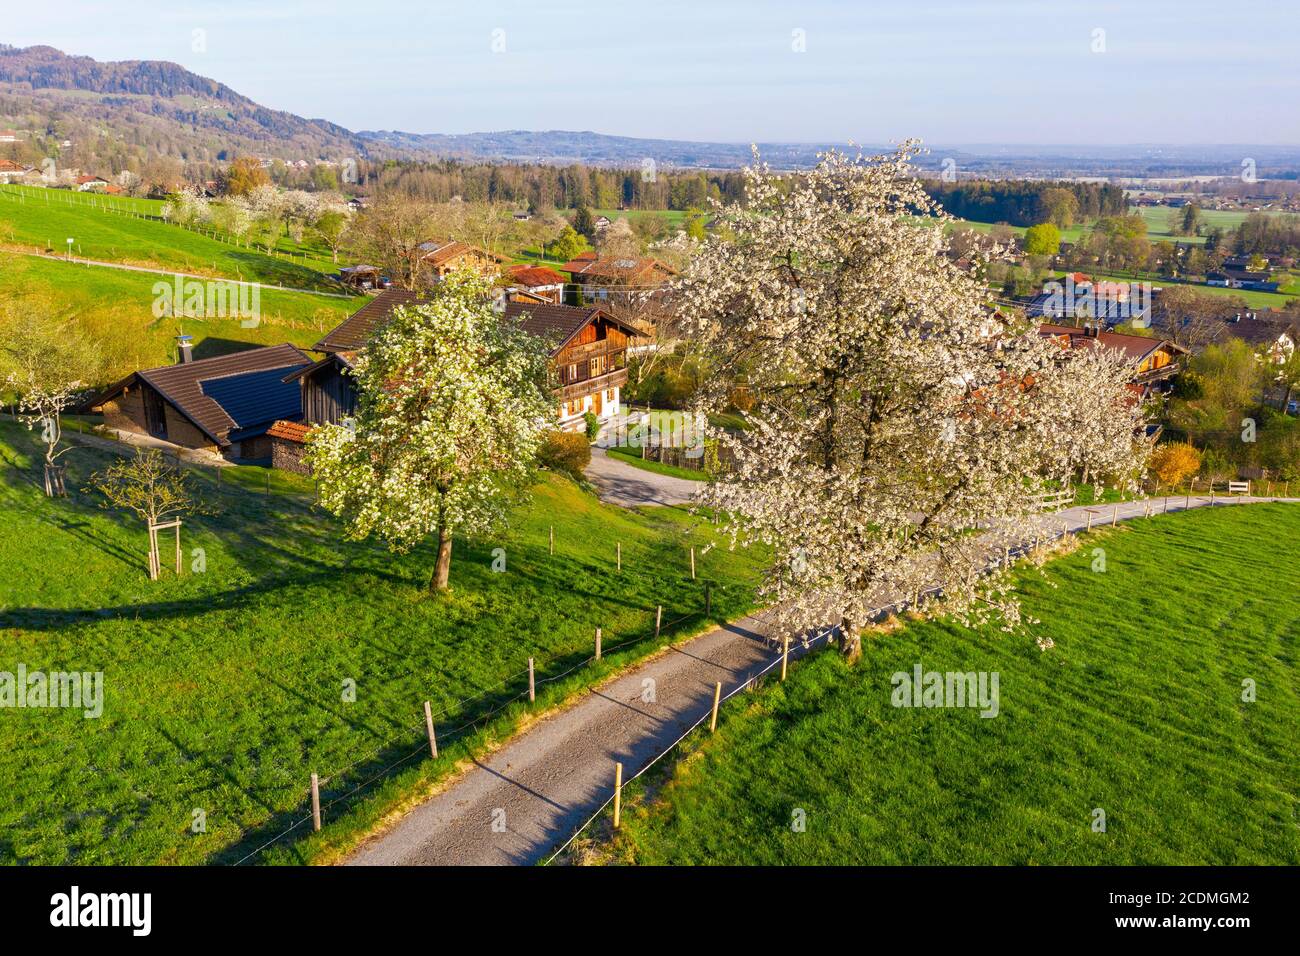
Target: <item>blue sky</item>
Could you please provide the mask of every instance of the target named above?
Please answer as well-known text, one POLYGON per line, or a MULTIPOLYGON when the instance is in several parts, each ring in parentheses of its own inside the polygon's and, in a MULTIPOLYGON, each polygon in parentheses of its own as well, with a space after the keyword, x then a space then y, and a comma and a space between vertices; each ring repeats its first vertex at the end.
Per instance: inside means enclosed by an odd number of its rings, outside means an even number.
POLYGON ((888 142, 916 135, 934 144, 1175 143, 1300 144, 1300 19, 1287 3, 1147 0, 1088 2, 1071 0, 824 2, 698 0, 625 3, 603 0, 413 2, 409 0, 129 0, 59 0, 55 3, 10 3, 0 23, 0 40, 20 46, 42 43, 99 59, 164 59, 218 80, 268 106, 332 120, 349 128, 444 132, 514 129, 586 129, 626 135, 723 141, 888 142), (204 31, 205 49, 196 49, 195 30, 204 31))

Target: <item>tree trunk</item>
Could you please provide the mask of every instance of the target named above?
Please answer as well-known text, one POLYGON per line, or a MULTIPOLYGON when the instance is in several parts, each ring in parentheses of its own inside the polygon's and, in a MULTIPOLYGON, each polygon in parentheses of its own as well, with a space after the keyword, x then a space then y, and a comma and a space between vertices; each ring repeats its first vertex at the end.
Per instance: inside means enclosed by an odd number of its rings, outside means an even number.
POLYGON ((849 663, 855 663, 861 656, 861 635, 855 623, 846 618, 842 622, 837 638, 840 652, 843 658, 849 663))
POLYGON ((452 536, 445 524, 440 524, 438 532, 438 554, 434 572, 429 585, 430 591, 435 592, 445 590, 448 586, 452 547, 452 536))

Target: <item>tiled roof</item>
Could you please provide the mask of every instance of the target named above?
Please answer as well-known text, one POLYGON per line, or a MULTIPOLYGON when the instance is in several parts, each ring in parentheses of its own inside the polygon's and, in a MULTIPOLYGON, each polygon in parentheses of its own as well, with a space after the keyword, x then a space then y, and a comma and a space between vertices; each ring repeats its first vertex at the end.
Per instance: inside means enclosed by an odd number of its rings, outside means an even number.
POLYGON ((1180 347, 1164 339, 1137 335, 1102 331, 1094 336, 1086 334, 1085 329, 1079 327, 1045 324, 1040 325, 1039 330, 1042 335, 1064 338, 1069 347, 1078 348, 1089 342, 1095 342, 1107 347, 1121 350, 1132 362, 1137 363, 1162 346, 1174 351, 1185 351, 1180 347))
POLYGON ((589 253, 585 253, 561 266, 562 270, 571 273, 575 278, 579 277, 613 279, 627 281, 652 278, 654 273, 659 272, 665 276, 673 274, 673 270, 652 258, 624 258, 602 257, 589 253))
POLYGON ((566 280, 563 275, 548 267, 534 266, 521 264, 509 266, 508 272, 511 279, 522 286, 532 287, 564 284, 566 280))
POLYGON ((394 288, 386 290, 373 298, 361 308, 328 333, 313 346, 314 350, 328 352, 350 351, 361 348, 374 330, 396 307, 419 304, 423 298, 416 293, 394 288))
POLYGON ((422 259, 437 267, 466 254, 473 254, 503 262, 503 258, 480 248, 464 242, 456 241, 433 240, 420 244, 417 248, 422 255, 422 259))
POLYGON ((518 320, 522 328, 529 333, 545 339, 551 344, 551 355, 555 354, 581 329, 598 316, 615 325, 632 337, 640 334, 637 329, 600 308, 581 308, 563 305, 526 303, 510 301, 506 303, 505 318, 518 320))
POLYGON ((138 379, 151 386, 219 446, 260 433, 262 426, 279 418, 295 417, 301 414, 300 388, 297 384, 283 382, 286 373, 311 363, 306 355, 290 344, 251 349, 223 356, 139 371, 123 380, 92 401, 91 407, 100 406, 138 379))
POLYGON ((298 443, 304 443, 307 435, 312 426, 303 423, 280 420, 276 420, 266 432, 266 436, 298 443))
POLYGON ((597 308, 580 308, 562 305, 525 303, 510 301, 505 306, 505 318, 518 320, 526 332, 545 339, 552 344, 553 353, 602 311, 597 308))

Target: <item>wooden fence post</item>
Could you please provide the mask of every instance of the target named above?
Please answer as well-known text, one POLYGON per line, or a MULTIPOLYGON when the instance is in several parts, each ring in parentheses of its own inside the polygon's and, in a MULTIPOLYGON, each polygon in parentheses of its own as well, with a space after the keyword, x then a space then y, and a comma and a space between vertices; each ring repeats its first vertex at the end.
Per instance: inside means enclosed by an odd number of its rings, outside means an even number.
POLYGON ((622 762, 616 762, 615 769, 614 802, 614 809, 613 826, 616 830, 620 826, 621 813, 622 762))
POLYGON ((182 572, 182 553, 180 536, 181 523, 180 519, 176 519, 175 526, 175 564, 176 574, 179 578, 182 572))
POLYGON ((616 542, 616 569, 621 573, 621 542, 616 542))
POLYGON ((549 528, 549 553, 553 556, 555 552, 554 533, 554 528, 552 524, 549 528))
POLYGON ((1087 526, 1086 530, 1089 532, 1091 531, 1093 514, 1092 509, 1087 509, 1086 513, 1087 517, 1087 526))
POLYGON ((695 549, 695 547, 691 545, 690 552, 690 561, 691 575, 692 581, 696 579, 695 549))
POLYGON ((311 797, 313 824, 314 831, 319 832, 321 828, 321 816, 318 775, 314 771, 311 775, 311 797))
POLYGON ((789 637, 788 635, 783 638, 783 649, 781 669, 781 681, 785 682, 787 674, 789 649, 789 637))
POLYGON ((432 758, 437 759, 438 753, 435 732, 430 702, 426 700, 424 703, 424 710, 427 732, 432 758))
POLYGON ((659 638, 661 629, 662 609, 662 605, 658 605, 656 611, 655 635, 656 639, 659 638))
POLYGON ((598 626, 595 630, 595 660, 600 660, 602 656, 602 629, 598 626))
POLYGON ((715 693, 712 708, 710 727, 711 733, 716 732, 717 720, 722 686, 720 682, 715 684, 715 693))
POLYGON ((535 702, 535 677, 534 658, 530 657, 528 660, 529 684, 529 698, 530 702, 535 702))

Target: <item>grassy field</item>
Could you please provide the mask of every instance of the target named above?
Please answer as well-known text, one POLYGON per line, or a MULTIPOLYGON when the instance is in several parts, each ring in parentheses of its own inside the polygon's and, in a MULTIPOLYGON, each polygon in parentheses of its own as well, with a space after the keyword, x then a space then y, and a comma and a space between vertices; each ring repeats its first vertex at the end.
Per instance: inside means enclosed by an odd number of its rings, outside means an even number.
POLYGON ((832 651, 795 665, 786 684, 768 681, 758 694, 738 698, 723 715, 716 737, 694 734, 647 806, 642 795, 624 803, 623 830, 602 856, 648 864, 1300 864, 1300 715, 1300 507, 1254 505, 1163 516, 1084 539, 1083 548, 1019 579, 1026 610, 1041 621, 1019 636, 943 622, 914 623, 869 639, 861 664, 847 668, 832 651), (919 664, 927 671, 999 672, 999 714, 986 720, 973 709, 907 709, 891 706, 892 677, 919 664), (1257 702, 1242 701, 1244 679, 1256 682, 1257 702), (1096 546, 1104 547, 1107 571, 1092 571, 1096 546), (1041 652, 1030 637, 1050 635, 1056 647, 1041 652), (1105 812, 1105 832, 1093 832, 1096 808, 1105 812), (806 832, 794 832, 796 809, 806 816, 806 832))
MULTIPOLYGON (((1184 284, 1191 285, 1199 292, 1215 297, 1241 299, 1251 308, 1283 308, 1288 302, 1297 297, 1293 291, 1264 292, 1205 285, 1199 282, 1181 283, 1176 280, 1147 273, 1129 273, 1116 270, 1111 272, 1090 272, 1091 277, 1099 281, 1113 281, 1125 283, 1135 282, 1150 282, 1154 288, 1165 288, 1184 284)), ((1065 272, 1052 273, 1058 277, 1065 276, 1065 272)))
POLYGON ((689 480, 698 481, 706 480, 708 476, 701 471, 667 464, 647 459, 643 459, 640 447, 635 448, 618 446, 605 449, 607 454, 634 467, 644 470, 689 480))
MULTIPOLYGON (((308 773, 321 774, 327 826, 305 840, 304 826, 254 860, 286 862, 326 858, 410 795, 538 710, 554 704, 653 648, 654 606, 664 605, 665 640, 700 629, 704 581, 712 582, 714 617, 736 616, 751 606, 755 557, 699 549, 701 581, 690 581, 686 547, 706 541, 711 529, 675 508, 640 514, 607 507, 569 481, 547 475, 530 503, 514 510, 509 531, 485 541, 457 541, 448 595, 429 597, 430 549, 396 557, 376 545, 341 541, 333 521, 311 508, 310 481, 277 474, 272 495, 260 493, 263 469, 226 469, 219 489, 208 472, 200 477, 208 510, 184 522, 184 575, 149 583, 144 570, 146 535, 137 521, 98 508, 88 493, 50 503, 35 485, 35 437, 11 422, 0 421, 0 565, 10 571, 0 581, 0 671, 103 671, 104 716, 86 720, 79 711, 10 710, 0 714, 0 770, 7 792, 0 804, 0 863, 234 863, 306 816, 308 773), (421 706, 428 698, 437 716, 442 758, 428 761, 421 706), (528 707, 524 672, 529 655, 538 660, 538 703, 528 707), (585 666, 595 626, 604 628, 605 658, 585 666), (494 548, 504 548, 505 572, 493 573, 494 548), (614 542, 622 542, 623 573, 614 570, 614 542), (355 703, 344 700, 344 681, 355 681, 355 703), (203 549, 207 569, 195 574, 196 549, 203 549), (193 832, 196 809, 206 814, 205 830, 193 832), (557 554, 548 554, 548 528, 554 525, 557 554)), ((67 456, 70 488, 82 488, 88 473, 108 461, 109 452, 78 448, 67 456)))
POLYGON ((68 252, 67 238, 73 238, 72 255, 100 261, 122 263, 320 291, 340 292, 339 284, 322 274, 336 269, 317 249, 302 250, 306 257, 290 262, 255 249, 241 247, 167 223, 111 212, 96 203, 116 199, 29 187, 9 186, 0 189, 0 243, 41 251, 68 252))
MULTIPOLYGON (((1181 212, 1167 207, 1130 207, 1128 212, 1140 214, 1147 225, 1147 236, 1152 242, 1169 241, 1174 242, 1205 243, 1205 236, 1178 236, 1169 231, 1169 214, 1181 212)), ((1206 226, 1219 228, 1227 231, 1240 225, 1250 213, 1245 212, 1212 210, 1201 210, 1202 223, 1206 226)), ((1066 242, 1076 242, 1089 230, 1090 223, 1073 225, 1061 231, 1061 239, 1066 242)), ((994 224, 958 219, 959 224, 968 226, 982 232, 989 232, 994 224)), ((1008 226, 1018 235, 1023 235, 1026 227, 1008 226)), ((1281 213, 1268 213, 1268 215, 1281 215, 1281 213)))
POLYGON ((320 336, 362 305, 364 299, 346 299, 302 293, 262 289, 259 293, 261 317, 256 327, 244 328, 239 318, 156 318, 152 312, 154 283, 169 280, 167 276, 64 263, 30 256, 0 253, 0 296, 21 305, 25 300, 56 304, 59 316, 70 316, 77 329, 100 345, 106 364, 104 379, 111 380, 135 369, 167 364, 175 360, 175 336, 183 332, 194 336, 197 357, 208 357, 247 347, 288 342, 305 347, 319 340, 320 336))

